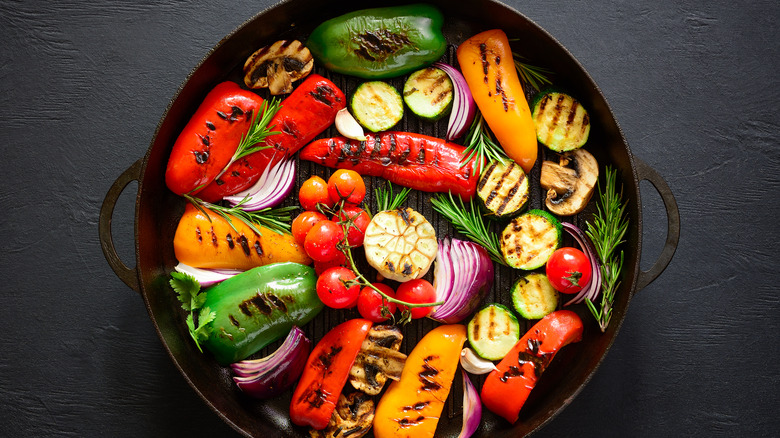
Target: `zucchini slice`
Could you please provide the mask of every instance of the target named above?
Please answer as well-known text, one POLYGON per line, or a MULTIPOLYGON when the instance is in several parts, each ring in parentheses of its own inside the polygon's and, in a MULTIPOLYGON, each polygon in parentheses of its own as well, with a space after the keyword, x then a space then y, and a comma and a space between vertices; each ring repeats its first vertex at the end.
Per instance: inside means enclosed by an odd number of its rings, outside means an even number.
POLYGON ((367 129, 373 132, 388 130, 398 123, 403 118, 403 101, 398 91, 391 85, 382 81, 370 81, 362 84, 355 90, 350 101, 350 108, 357 121, 367 129))
POLYGON ((574 150, 581 147, 587 142, 590 130, 590 122, 588 114, 584 107, 572 97, 559 91, 545 91, 536 96, 533 103, 532 117, 535 124, 538 141, 553 151, 562 152, 574 150))
POLYGON ((479 310, 469 322, 467 328, 468 339, 474 351, 481 357, 488 360, 500 360, 512 349, 519 340, 520 334, 519 322, 510 309, 500 304, 493 303, 479 310))
POLYGON ((512 220, 502 232, 501 237, 501 249, 505 260, 509 266, 519 269, 528 270, 536 269, 544 265, 555 250, 560 246, 562 235, 562 227, 559 221, 546 211, 538 210, 531 210, 512 220))
POLYGON ((430 121, 436 121, 448 114, 452 107, 454 93, 452 81, 443 70, 433 67, 429 67, 413 72, 405 83, 403 91, 403 99, 411 111, 420 118, 430 121))
POLYGON ((515 214, 525 205, 529 195, 529 182, 523 169, 512 160, 506 160, 506 163, 495 161, 484 171, 477 185, 477 193, 488 211, 495 216, 509 216, 515 214))
POLYGON ((541 273, 532 273, 520 279, 513 285, 511 292, 513 304, 515 309, 523 318, 531 320, 540 319, 557 309, 559 300, 559 292, 553 288, 546 275, 541 273))

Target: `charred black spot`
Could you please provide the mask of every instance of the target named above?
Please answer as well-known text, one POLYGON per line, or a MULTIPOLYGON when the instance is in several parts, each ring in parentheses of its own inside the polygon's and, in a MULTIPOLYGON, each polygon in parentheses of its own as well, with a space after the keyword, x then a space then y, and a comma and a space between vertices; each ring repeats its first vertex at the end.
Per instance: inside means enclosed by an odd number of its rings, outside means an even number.
POLYGON ((234 249, 235 245, 235 244, 230 233, 229 232, 226 236, 226 240, 230 249, 234 249))
POLYGON ((209 152, 207 151, 193 151, 193 155, 195 156, 196 163, 198 164, 202 164, 206 163, 209 157, 209 152))
POLYGON ((426 401, 424 402, 418 402, 413 405, 407 406, 405 406, 402 408, 404 412, 406 412, 410 410, 419 411, 425 408, 429 403, 430 402, 426 401))
POLYGON ((330 350, 326 353, 322 354, 318 357, 319 362, 322 368, 326 370, 332 365, 333 358, 339 354, 342 349, 342 346, 331 346, 330 350))
POLYGON ((411 223, 409 211, 409 210, 405 208, 399 210, 399 213, 402 219, 408 227, 411 223))
POLYGON ((482 64, 484 77, 484 81, 487 85, 488 81, 488 77, 489 65, 487 58, 487 47, 485 43, 481 43, 479 46, 480 55, 480 59, 482 64))
POLYGON ((202 144, 206 146, 210 146, 210 139, 208 135, 207 136, 203 136, 199 134, 197 135, 200 137, 202 144))
POLYGON ((250 256, 251 252, 246 236, 242 235, 237 239, 239 244, 243 250, 246 256, 250 256))
POLYGON ((252 313, 246 300, 243 302, 238 305, 238 306, 242 313, 250 317, 252 316, 252 313))
POLYGON ((206 127, 211 130, 213 131, 216 130, 216 126, 211 122, 210 121, 206 121, 206 127))
POLYGON ((411 275, 412 271, 412 266, 408 263, 404 263, 404 268, 403 266, 402 274, 407 275, 411 275))
POLYGON ((523 374, 522 370, 519 367, 512 365, 509 368, 509 370, 504 372, 503 374, 499 379, 501 382, 506 383, 510 378, 515 377, 522 376, 523 374))
POLYGON ((399 32, 394 32, 388 29, 379 29, 375 31, 368 31, 353 35, 353 41, 359 48, 354 52, 357 56, 370 61, 384 61, 396 52, 405 46, 409 46, 413 44, 406 34, 399 32))
POLYGON ((240 325, 238 321, 237 321, 233 315, 229 315, 229 319, 231 323, 232 324, 236 327, 240 327, 240 325))
POLYGON ((219 186, 223 185, 225 181, 220 178, 219 178, 215 180, 216 184, 219 186))
POLYGON ((212 227, 211 233, 211 237, 212 243, 214 247, 218 247, 218 241, 217 236, 212 227))
POLYGON ((276 295, 271 293, 267 293, 266 298, 270 301, 272 305, 284 313, 287 313, 287 307, 283 300, 281 299, 276 295))
POLYGON ((295 122, 289 119, 284 119, 281 127, 281 131, 285 134, 289 135, 297 139, 299 135, 295 122))
POLYGON ((249 302, 262 313, 266 315, 272 315, 273 310, 266 300, 267 300, 266 294, 259 294, 244 302, 249 302))
POLYGON ((417 163, 421 165, 425 163, 425 148, 423 147, 421 147, 417 157, 416 159, 417 163))
POLYGON ((254 244, 254 248, 258 256, 262 256, 264 254, 263 251, 262 247, 259 241, 257 239, 254 244))
POLYGON ((196 234, 198 242, 202 242, 202 235, 201 231, 199 227, 196 227, 196 234))
POLYGON ((312 408, 317 409, 321 407, 324 403, 326 399, 326 394, 322 390, 320 383, 315 382, 316 387, 310 388, 301 395, 299 402, 304 402, 312 408))
POLYGON ((393 264, 394 263, 389 261, 385 263, 385 267, 391 272, 395 272, 395 265, 393 264))
POLYGON ((236 106, 232 106, 231 109, 233 115, 243 115, 244 113, 244 112, 240 107, 236 106))
POLYGON ((283 68, 284 66, 285 71, 292 72, 298 72, 302 70, 307 64, 295 58, 291 57, 285 57, 282 62, 283 68))
POLYGON ((227 120, 228 119, 228 115, 225 113, 221 111, 217 111, 218 118, 219 117, 223 119, 223 120, 227 120))
POLYGON ((329 107, 333 106, 332 98, 334 97, 334 90, 330 87, 326 85, 319 85, 312 91, 308 93, 316 100, 324 104, 329 107))

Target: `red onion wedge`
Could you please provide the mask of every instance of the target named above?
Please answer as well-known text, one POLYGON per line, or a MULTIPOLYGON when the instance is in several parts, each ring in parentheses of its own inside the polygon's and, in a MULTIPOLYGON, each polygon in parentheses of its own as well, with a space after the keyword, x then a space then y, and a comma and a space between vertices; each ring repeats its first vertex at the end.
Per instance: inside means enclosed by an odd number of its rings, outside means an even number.
POLYGON ((473 313, 492 287, 494 270, 493 264, 486 250, 476 243, 454 239, 446 238, 439 241, 439 249, 434 270, 434 289, 436 293, 436 301, 445 301, 442 305, 436 307, 429 317, 437 321, 448 324, 460 322, 473 313))
POLYGON ((284 159, 272 166, 267 167, 263 172, 260 178, 253 186, 246 190, 233 195, 222 198, 234 206, 243 202, 242 207, 245 211, 256 211, 275 206, 281 203, 288 195, 291 192, 295 182, 296 166, 295 161, 294 158, 284 159))
POLYGON ((280 394, 295 382, 301 375, 311 350, 311 342, 297 326, 294 326, 283 343, 275 352, 264 358, 253 360, 245 360, 230 365, 235 375, 233 379, 239 389, 248 395, 261 399, 267 399, 280 394))
POLYGON ((594 248, 588 237, 581 229, 570 223, 562 222, 563 227, 577 242, 587 257, 590 263, 592 272, 591 279, 587 286, 585 287, 563 306, 580 303, 586 298, 594 302, 601 290, 601 273, 600 264, 594 248))
POLYGON ((468 129, 471 125, 476 113, 476 106, 469 88, 462 74, 455 68, 447 64, 440 62, 435 62, 432 66, 442 70, 449 76, 453 84, 453 104, 448 124, 446 140, 452 140, 465 134, 468 129))
POLYGON ((466 374, 462 369, 463 383, 463 425, 458 438, 468 438, 472 436, 478 428, 481 421, 482 411, 482 406, 480 397, 476 389, 466 374))
POLYGON ((222 269, 216 270, 197 268, 181 263, 179 263, 174 269, 179 272, 185 273, 190 275, 196 279, 200 283, 201 287, 205 287, 213 285, 238 274, 242 273, 244 271, 236 270, 222 269))

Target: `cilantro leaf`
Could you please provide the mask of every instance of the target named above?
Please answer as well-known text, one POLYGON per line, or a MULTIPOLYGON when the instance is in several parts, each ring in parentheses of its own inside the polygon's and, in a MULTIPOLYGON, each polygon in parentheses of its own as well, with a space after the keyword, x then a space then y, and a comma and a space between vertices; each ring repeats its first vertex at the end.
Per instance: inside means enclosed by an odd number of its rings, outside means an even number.
POLYGON ((177 294, 177 298, 182 304, 182 308, 186 311, 191 311, 196 309, 204 304, 206 295, 200 293, 201 286, 197 280, 192 276, 188 274, 176 271, 173 271, 171 275, 170 285, 177 294))
POLYGON ((192 312, 189 314, 186 320, 190 335, 198 347, 199 351, 203 352, 200 342, 207 340, 212 330, 210 323, 216 318, 216 313, 212 311, 207 307, 206 308, 202 308, 198 314, 197 327, 195 324, 192 312))

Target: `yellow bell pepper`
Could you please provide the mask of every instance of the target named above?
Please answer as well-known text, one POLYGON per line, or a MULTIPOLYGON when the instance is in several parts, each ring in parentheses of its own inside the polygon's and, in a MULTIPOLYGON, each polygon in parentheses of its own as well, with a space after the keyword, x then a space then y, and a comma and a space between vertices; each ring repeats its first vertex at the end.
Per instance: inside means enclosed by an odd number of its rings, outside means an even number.
POLYGON ((433 437, 446 399, 448 395, 458 366, 461 349, 467 338, 466 326, 457 324, 439 326, 430 331, 415 347, 407 358, 400 380, 392 382, 377 406, 373 424, 375 438, 418 438, 433 437))

